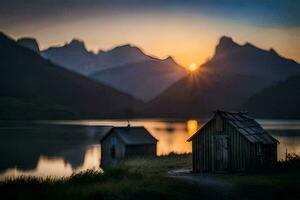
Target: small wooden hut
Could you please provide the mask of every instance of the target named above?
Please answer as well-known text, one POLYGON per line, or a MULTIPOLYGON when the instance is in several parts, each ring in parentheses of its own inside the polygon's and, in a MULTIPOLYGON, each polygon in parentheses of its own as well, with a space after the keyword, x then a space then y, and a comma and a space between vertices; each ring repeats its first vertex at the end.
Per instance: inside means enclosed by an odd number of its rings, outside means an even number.
POLYGON ((101 144, 101 167, 111 166, 115 164, 124 159, 135 157, 146 156, 156 156, 157 139, 152 136, 144 127, 134 127, 129 126, 125 127, 112 127, 102 139, 100 140, 101 144))
POLYGON ((209 172, 240 171, 249 171, 256 170, 261 167, 272 165, 277 161, 277 145, 278 141, 270 135, 251 117, 247 113, 239 112, 235 112, 215 111, 212 119, 211 119, 192 136, 187 140, 192 142, 193 166, 193 172, 209 172))

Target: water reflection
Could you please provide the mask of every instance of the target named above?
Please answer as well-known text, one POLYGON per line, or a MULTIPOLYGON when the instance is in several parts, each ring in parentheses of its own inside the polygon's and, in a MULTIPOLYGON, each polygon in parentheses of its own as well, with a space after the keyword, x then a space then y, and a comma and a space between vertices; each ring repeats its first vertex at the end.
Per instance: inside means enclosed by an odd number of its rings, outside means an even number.
POLYGON ((187 130, 189 135, 191 136, 197 131, 199 127, 198 125, 198 121, 196 120, 188 120, 187 123, 187 130))
MULTIPOLYGON (((202 125, 201 121, 193 119, 185 121, 166 121, 157 119, 155 120, 146 120, 140 119, 138 120, 131 120, 130 123, 133 126, 144 126, 155 138, 159 140, 157 144, 157 155, 164 155, 168 154, 172 152, 181 154, 182 153, 191 153, 191 143, 186 141, 190 136, 196 132, 198 128, 202 125)), ((77 121, 68 121, 46 122, 48 123, 76 125, 91 126, 127 126, 128 121, 122 120, 79 120, 77 121)))
POLYGON ((278 160, 285 160, 286 158, 286 153, 293 153, 300 154, 300 130, 283 130, 285 131, 279 130, 270 130, 269 132, 280 142, 278 146, 278 160))
POLYGON ((284 136, 275 136, 278 141, 280 141, 280 144, 278 146, 278 156, 279 160, 285 160, 286 158, 286 153, 293 153, 300 154, 300 136, 291 138, 284 136))
MULTIPOLYGON (((110 126, 127 126, 127 121, 121 120, 87 120, 83 121, 62 121, 40 122, 38 124, 30 125, 23 123, 22 125, 12 124, 5 126, 1 123, 0 130, 0 179, 9 176, 29 175, 38 176, 68 176, 75 172, 93 168, 99 170, 100 162, 100 146, 99 142, 110 126)), ((159 140, 157 144, 157 155, 165 155, 171 152, 178 153, 188 153, 192 151, 191 143, 185 141, 203 125, 204 120, 198 120, 192 119, 187 121, 161 120, 130 120, 131 126, 144 126, 153 136, 159 140)), ((278 156, 279 160, 285 158, 286 148, 289 152, 300 153, 300 123, 285 121, 281 124, 282 121, 274 121, 266 120, 260 122, 274 137, 280 141, 278 148, 278 156)))
POLYGON ((52 157, 40 156, 37 165, 34 169, 26 170, 19 169, 16 167, 8 169, 0 175, 0 179, 4 179, 8 177, 29 176, 44 177, 50 176, 51 177, 62 177, 69 176, 73 173, 83 171, 88 169, 101 170, 99 167, 100 165, 100 145, 92 145, 87 148, 84 156, 84 160, 81 166, 75 168, 68 162, 61 157, 52 157))

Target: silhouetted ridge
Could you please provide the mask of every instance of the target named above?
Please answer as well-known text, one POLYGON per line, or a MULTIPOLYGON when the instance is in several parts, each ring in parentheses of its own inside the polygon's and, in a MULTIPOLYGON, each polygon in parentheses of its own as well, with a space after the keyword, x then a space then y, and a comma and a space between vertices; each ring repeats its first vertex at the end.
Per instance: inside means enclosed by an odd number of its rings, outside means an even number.
POLYGON ((10 44, 10 41, 15 40, 10 37, 6 35, 2 32, 0 32, 0 43, 1 47, 6 47, 4 46, 10 44))
POLYGON ((38 43, 36 40, 36 39, 28 37, 24 38, 21 38, 17 40, 17 43, 22 46, 30 49, 36 52, 39 52, 40 51, 38 43))
POLYGON ((141 49, 137 47, 130 44, 126 44, 124 45, 118 46, 110 50, 102 52, 101 51, 97 54, 106 53, 108 53, 117 55, 124 54, 129 54, 135 56, 137 56, 144 55, 144 54, 141 49))
POLYGON ((4 39, 9 39, 7 38, 11 39, 11 38, 7 36, 2 32, 0 32, 0 37, 1 41, 4 39))
POLYGON ((277 52, 274 49, 266 50, 259 48, 248 42, 243 45, 239 45, 232 40, 231 38, 227 37, 222 37, 219 43, 216 48, 216 52, 212 59, 203 65, 202 64, 202 68, 206 68, 210 71, 215 73, 222 74, 228 73, 230 74, 234 73, 239 75, 252 76, 263 79, 271 84, 277 81, 283 80, 292 75, 299 72, 300 70, 299 64, 292 60, 279 56, 277 52))
POLYGON ((143 53, 140 49, 129 44, 124 45, 116 47, 110 50, 105 51, 99 50, 96 54, 87 50, 83 41, 77 39, 73 39, 70 43, 65 44, 64 46, 54 47, 50 47, 42 52, 41 55, 57 64, 66 68, 70 70, 84 75, 88 75, 92 73, 110 68, 113 68, 123 64, 135 62, 152 59, 143 53))
POLYGON ((69 43, 64 46, 66 47, 75 49, 79 49, 87 51, 85 46, 84 42, 78 39, 74 39, 69 43))
POLYGON ((235 50, 239 47, 241 46, 236 43, 235 43, 231 37, 223 36, 220 39, 220 40, 216 48, 216 54, 218 54, 226 52, 235 50))
POLYGON ((234 43, 232 38, 227 36, 222 36, 220 39, 219 44, 226 45, 226 44, 230 44, 234 43))
POLYGON ((134 48, 139 49, 137 47, 133 46, 130 44, 126 44, 122 45, 115 47, 109 51, 119 50, 126 49, 134 48))
POLYGON ((169 65, 178 65, 174 59, 172 58, 174 57, 168 56, 164 61, 163 59, 164 63, 165 63, 169 65))
MULTIPOLYGON (((84 42, 78 39, 73 39, 68 43, 66 43, 62 46, 52 46, 47 49, 42 51, 42 56, 47 58, 47 60, 49 55, 51 61, 51 59, 52 55, 56 55, 53 57, 66 57, 63 54, 67 53, 68 55, 72 55, 75 53, 84 53, 84 54, 88 52, 85 46, 84 42)), ((59 62, 55 62, 56 59, 52 60, 57 64, 61 64, 59 62)))
POLYGON ((279 56, 280 55, 276 52, 278 51, 276 51, 272 48, 270 48, 269 52, 275 55, 279 56))

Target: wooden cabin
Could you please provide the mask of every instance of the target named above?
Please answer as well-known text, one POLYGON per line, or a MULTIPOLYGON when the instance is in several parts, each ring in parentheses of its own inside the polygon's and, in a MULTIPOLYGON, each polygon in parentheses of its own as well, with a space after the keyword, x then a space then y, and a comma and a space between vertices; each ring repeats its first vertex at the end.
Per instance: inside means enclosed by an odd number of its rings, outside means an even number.
POLYGON ((157 139, 152 136, 144 127, 134 127, 129 126, 125 127, 112 127, 102 139, 100 140, 101 144, 101 167, 105 167, 112 166, 122 160, 134 157, 149 156, 156 156, 157 139))
POLYGON ((193 172, 222 172, 229 171, 233 172, 246 171, 251 171, 256 170, 262 167, 273 165, 277 160, 277 145, 278 141, 269 134, 251 117, 247 113, 239 112, 235 112, 215 111, 212 119, 211 119, 192 136, 187 140, 192 142, 193 166, 193 172))

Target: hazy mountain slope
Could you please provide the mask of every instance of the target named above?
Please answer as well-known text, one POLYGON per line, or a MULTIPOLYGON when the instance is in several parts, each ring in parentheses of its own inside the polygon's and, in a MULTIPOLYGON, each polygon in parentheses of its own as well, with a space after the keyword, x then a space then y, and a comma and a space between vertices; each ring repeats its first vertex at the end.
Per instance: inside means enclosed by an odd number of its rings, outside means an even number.
POLYGON ((74 39, 69 43, 60 47, 51 47, 41 52, 41 55, 55 63, 60 65, 72 71, 77 72, 81 74, 87 75, 97 71, 102 70, 113 67, 130 62, 135 62, 150 59, 150 57, 144 54, 139 48, 128 45, 125 45, 117 47, 108 51, 100 51, 96 54, 92 52, 87 51, 84 42, 74 39))
POLYGON ((231 110, 239 109, 241 105, 250 97, 264 88, 299 72, 300 68, 299 64, 291 60, 280 57, 274 50, 270 51, 259 49, 250 44, 241 46, 233 42, 231 38, 226 37, 222 37, 216 49, 216 52, 212 59, 205 64, 201 66, 200 71, 196 74, 184 78, 169 88, 162 94, 147 104, 145 108, 141 111, 145 116, 184 117, 206 117, 214 110, 218 109, 231 110))
POLYGON ((90 77, 101 82, 103 82, 119 90, 127 93, 133 96, 146 102, 154 98, 161 93, 171 85, 183 77, 187 74, 185 70, 180 66, 170 57, 164 60, 154 59, 151 60, 133 63, 126 64, 115 68, 102 71, 92 74, 90 77))
MULTIPOLYGON (((77 114, 81 117, 121 117, 132 113, 133 106, 138 106, 140 102, 131 97, 112 88, 88 79, 80 75, 71 72, 51 63, 32 51, 19 45, 14 41, 0 32, 0 96, 5 99, 9 98, 13 98, 22 102, 30 103, 33 102, 32 105, 43 105, 52 107, 57 105, 66 108, 71 112, 77 114)), ((6 111, 9 112, 11 110, 1 110, 1 116, 6 116, 6 111)), ((36 117, 27 113, 32 119, 36 117)), ((6 103, 12 101, 5 100, 6 103)), ((49 113, 43 113, 47 115, 49 113)))
POLYGON ((273 86, 269 87, 258 93, 249 99, 242 107, 242 109, 246 109, 252 114, 257 117, 264 118, 269 118, 292 119, 300 119, 300 75, 296 75, 298 76, 293 76, 289 78, 285 81, 283 81, 273 86))
POLYGON ((222 76, 203 72, 203 73, 195 75, 192 74, 182 79, 167 89, 164 93, 148 103, 142 113, 146 116, 152 117, 156 116, 165 117, 206 117, 211 115, 211 112, 217 109, 229 110, 233 110, 250 96, 254 94, 258 90, 263 88, 260 85, 260 80, 251 77, 232 74, 234 75, 222 76))

